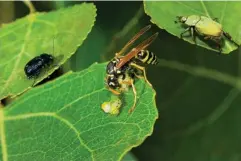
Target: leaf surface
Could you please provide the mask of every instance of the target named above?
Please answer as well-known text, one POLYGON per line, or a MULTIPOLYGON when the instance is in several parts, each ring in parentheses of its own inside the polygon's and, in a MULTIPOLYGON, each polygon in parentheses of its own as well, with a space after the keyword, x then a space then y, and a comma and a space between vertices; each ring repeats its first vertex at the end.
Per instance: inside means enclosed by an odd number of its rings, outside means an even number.
MULTIPOLYGON (((239 44, 241 44, 241 25, 239 22, 241 18, 241 14, 233 14, 235 13, 239 13, 241 6, 241 2, 232 2, 224 1, 220 2, 200 1, 191 2, 187 1, 178 1, 174 2, 172 1, 168 2, 158 1, 154 2, 148 1, 144 1, 145 12, 151 17, 151 21, 159 27, 176 36, 180 38, 180 34, 184 31, 186 27, 181 25, 180 23, 175 24, 174 21, 177 20, 176 16, 183 16, 196 15, 209 17, 213 19, 217 18, 219 23, 223 26, 223 30, 228 33, 232 36, 233 40, 239 44)), ((197 37, 197 45, 204 47, 211 50, 218 51, 215 44, 207 42, 201 37, 197 37)), ((226 39, 225 38, 223 49, 222 47, 223 53, 228 54, 233 50, 238 49, 236 45, 226 39)), ((190 42, 188 43, 194 44, 193 40, 187 33, 185 37, 183 37, 184 40, 190 42)))
POLYGON ((1 57, 0 62, 0 97, 1 99, 8 96, 14 96, 22 92, 35 83, 39 82, 52 73, 70 57, 83 42, 94 25, 96 13, 96 7, 91 3, 84 3, 75 6, 47 13, 33 13, 12 23, 3 26, 0 30, 0 53, 1 57), (53 65, 42 72, 40 76, 36 81, 32 79, 28 80, 24 72, 25 65, 32 59, 43 53, 54 55, 55 60, 53 65))
POLYGON ((234 54, 226 55, 218 55, 214 52, 203 48, 198 48, 172 36, 166 32, 162 32, 154 44, 162 44, 161 51, 159 45, 153 45, 151 51, 159 57, 159 65, 147 71, 149 80, 155 88, 157 93, 157 105, 159 109, 161 119, 157 120, 154 132, 151 137, 146 140, 143 145, 138 148, 133 150, 138 158, 145 160, 183 161, 205 161, 209 160, 220 161, 233 161, 241 159, 241 147, 239 143, 241 142, 241 132, 240 128, 241 114, 240 106, 241 100, 240 94, 241 88, 241 83, 240 78, 241 74, 240 61, 240 54, 236 50, 234 54))
POLYGON ((124 104, 118 116, 108 115, 101 110, 101 103, 110 100, 111 92, 106 89, 104 83, 105 69, 106 63, 102 64, 95 64, 88 68, 80 72, 67 74, 54 81, 30 90, 20 97, 8 107, 0 110, 0 128, 1 148, 0 158, 5 158, 4 161, 9 160, 31 160, 33 157, 38 160, 119 160, 132 148, 141 144, 147 136, 151 135, 153 130, 153 126, 158 116, 158 112, 155 103, 155 91, 151 88, 142 80, 136 80, 136 85, 138 96, 138 100, 136 108, 131 114, 127 114, 129 109, 133 103, 133 98, 132 90, 129 90, 124 96, 122 100, 124 104))

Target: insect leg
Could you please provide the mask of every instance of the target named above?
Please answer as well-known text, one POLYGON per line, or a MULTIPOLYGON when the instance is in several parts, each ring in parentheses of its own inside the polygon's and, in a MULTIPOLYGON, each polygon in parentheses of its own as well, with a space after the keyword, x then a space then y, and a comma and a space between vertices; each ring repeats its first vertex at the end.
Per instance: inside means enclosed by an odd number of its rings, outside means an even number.
POLYGON ((112 93, 116 95, 120 95, 120 92, 111 88, 108 88, 108 90, 112 92, 112 93))
POLYGON ((222 48, 221 45, 222 47, 221 43, 221 39, 216 37, 209 36, 205 36, 204 39, 204 40, 208 40, 209 39, 214 41, 217 45, 218 51, 219 49, 219 54, 223 53, 222 52, 222 48))
POLYGON ((151 83, 149 82, 146 76, 146 72, 144 67, 141 66, 134 63, 130 63, 130 65, 138 69, 142 70, 144 77, 145 81, 149 84, 150 87, 152 87, 151 83))
POLYGON ((137 100, 137 95, 136 90, 132 79, 131 83, 134 95, 134 103, 132 107, 130 108, 132 109, 129 109, 128 113, 129 111, 129 113, 133 112, 133 111, 135 108, 137 100))
POLYGON ((36 82, 36 78, 34 78, 34 83, 33 81, 32 87, 34 87, 34 85, 36 82))
POLYGON ((190 29, 190 27, 186 28, 180 35, 181 39, 182 38, 184 33, 188 32, 190 29))
POLYGON ((221 38, 217 38, 211 37, 209 38, 213 40, 216 42, 218 50, 219 50, 219 54, 223 53, 222 52, 222 49, 221 38))
POLYGON ((136 89, 134 85, 133 80, 128 80, 130 81, 124 81, 122 82, 128 85, 131 85, 132 87, 132 88, 134 95, 134 101, 133 105, 129 110, 128 112, 130 113, 133 112, 133 111, 135 108, 137 100, 137 94, 136 89))
POLYGON ((223 35, 236 45, 239 46, 232 38, 230 34, 226 32, 223 32, 223 35))
POLYGON ((36 83, 37 79, 37 78, 40 74, 40 70, 38 70, 33 77, 32 77, 34 81, 32 85, 33 88, 35 83, 36 83))
POLYGON ((209 36, 205 36, 204 39, 207 40, 211 38, 209 36))
POLYGON ((135 73, 134 74, 135 76, 140 79, 144 78, 144 76, 139 75, 135 73))
POLYGON ((219 54, 223 53, 222 52, 222 49, 220 44, 218 42, 218 46, 217 44, 219 50, 219 54))
POLYGON ((190 27, 191 33, 192 39, 193 37, 193 41, 196 45, 196 36, 194 31, 194 27, 190 27))

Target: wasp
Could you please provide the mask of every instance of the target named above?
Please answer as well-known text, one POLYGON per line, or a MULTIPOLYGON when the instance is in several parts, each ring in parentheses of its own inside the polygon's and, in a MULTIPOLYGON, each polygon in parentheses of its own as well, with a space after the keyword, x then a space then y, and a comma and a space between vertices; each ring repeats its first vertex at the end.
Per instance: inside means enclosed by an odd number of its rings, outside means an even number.
POLYGON ((149 65, 150 64, 154 65, 158 64, 158 61, 156 55, 152 52, 145 50, 156 38, 158 36, 158 32, 154 34, 145 40, 135 47, 125 55, 123 55, 126 50, 141 36, 148 31, 151 27, 151 25, 148 25, 140 30, 136 35, 132 37, 126 45, 117 53, 116 53, 114 58, 107 64, 106 71, 107 76, 106 76, 105 80, 109 90, 113 93, 117 95, 119 95, 125 91, 128 90, 128 87, 131 86, 134 94, 134 101, 133 105, 129 111, 129 113, 133 111, 136 105, 137 97, 136 88, 135 90, 134 81, 135 77, 140 78, 144 78, 147 83, 152 87, 151 83, 147 80, 145 68, 145 65, 149 65))

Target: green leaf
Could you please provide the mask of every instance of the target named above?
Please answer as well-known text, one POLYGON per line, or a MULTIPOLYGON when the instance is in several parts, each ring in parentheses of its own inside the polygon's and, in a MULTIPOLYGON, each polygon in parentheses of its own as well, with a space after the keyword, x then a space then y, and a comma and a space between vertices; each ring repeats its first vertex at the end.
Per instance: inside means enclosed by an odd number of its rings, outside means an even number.
POLYGON ((241 67, 240 54, 236 50, 234 54, 226 55, 218 55, 214 52, 203 48, 198 48, 172 36, 166 32, 162 32, 153 46, 151 51, 155 53, 160 58, 158 67, 147 70, 149 80, 154 86, 157 93, 157 104, 161 119, 158 119, 155 125, 155 129, 153 135, 144 142, 138 149, 140 151, 135 150, 135 155, 143 160, 183 161, 235 161, 240 160, 241 153, 240 149, 241 135, 240 125, 241 119, 241 111, 240 107, 241 99, 240 95, 241 87, 241 67), (161 51, 158 44, 162 44, 161 51))
POLYGON ((121 161, 139 161, 137 159, 133 154, 129 152, 130 153, 128 153, 123 157, 121 161))
POLYGON ((154 124, 158 116, 158 112, 155 103, 155 91, 146 84, 143 79, 135 81, 138 95, 138 102, 135 110, 130 114, 127 112, 133 103, 133 94, 131 89, 124 96, 122 101, 125 104, 118 116, 108 115, 101 110, 101 103, 110 100, 111 92, 106 89, 104 81, 106 63, 103 64, 95 64, 88 68, 80 72, 66 74, 54 81, 30 90, 20 97, 7 107, 0 109, 0 128, 1 148, 0 158, 5 158, 4 161, 9 160, 30 160, 33 158, 40 160, 120 160, 130 149, 139 145, 152 133, 154 124))
MULTIPOLYGON (((79 71, 84 69, 88 67, 94 62, 101 62, 100 57, 104 57, 103 56, 105 53, 104 49, 109 45, 106 41, 106 37, 107 33, 104 31, 109 31, 108 29, 106 30, 102 30, 96 23, 91 32, 88 36, 88 37, 82 45, 70 59, 71 63, 71 69, 74 71, 79 71), (93 42, 97 42, 99 43, 95 43, 95 47, 93 47, 93 42)), ((103 59, 102 62, 104 62, 103 59)))
MULTIPOLYGON (((220 2, 199 1, 191 2, 184 1, 176 2, 153 2, 148 1, 144 2, 145 12, 151 17, 151 21, 159 27, 176 36, 180 38, 180 34, 185 30, 180 23, 175 24, 176 16, 180 16, 199 15, 206 16, 212 18, 218 18, 218 22, 223 25, 223 30, 228 33, 232 36, 233 40, 239 44, 241 43, 241 25, 239 22, 241 18, 241 14, 235 14, 240 12, 241 4, 240 2, 230 2, 226 1, 220 2)), ((229 54, 232 50, 238 49, 236 45, 226 39, 224 45, 222 49, 224 54, 229 54)), ((214 51, 218 51, 215 45, 214 46, 207 43, 207 42, 197 38, 197 43, 198 45, 214 51)), ((190 35, 190 37, 183 37, 184 40, 190 42, 188 43, 194 44, 193 40, 190 35)))
MULTIPOLYGON (((1 56, 0 63, 0 69, 1 73, 0 80, 0 97, 1 99, 8 96, 14 96, 26 90, 28 87, 33 85, 34 80, 28 80, 24 72, 24 68, 27 62, 33 58, 43 53, 52 54, 56 59, 54 65, 62 65, 65 61, 69 59, 71 55, 75 53, 76 49, 81 45, 94 25, 96 13, 96 7, 91 3, 83 3, 83 4, 47 13, 37 13, 31 14, 12 23, 3 26, 0 31, 0 52, 1 56)), ((59 67, 53 66, 39 77, 35 82, 36 83, 41 81, 56 70, 59 67)))

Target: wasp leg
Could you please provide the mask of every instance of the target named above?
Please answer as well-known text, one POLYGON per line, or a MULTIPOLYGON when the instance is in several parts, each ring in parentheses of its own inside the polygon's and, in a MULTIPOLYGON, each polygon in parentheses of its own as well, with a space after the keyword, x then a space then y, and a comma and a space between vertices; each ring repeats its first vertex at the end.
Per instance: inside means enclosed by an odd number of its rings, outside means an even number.
POLYGON ((113 94, 117 95, 120 95, 120 92, 109 87, 106 81, 107 81, 107 78, 106 77, 104 78, 106 86, 110 92, 111 91, 113 94))
POLYGON ((146 76, 146 72, 144 67, 141 66, 134 63, 130 63, 130 65, 138 69, 142 70, 144 77, 145 81, 147 82, 150 87, 152 87, 152 85, 148 80, 146 76))
POLYGON ((120 55, 121 54, 117 53, 116 52, 115 57, 119 57, 120 55))
POLYGON ((134 85, 133 80, 129 80, 131 81, 123 81, 124 84, 131 85, 132 87, 132 88, 134 95, 134 102, 132 107, 130 108, 128 112, 130 113, 133 112, 136 106, 137 98, 137 94, 136 89, 134 85))
POLYGON ((223 35, 236 45, 239 46, 232 38, 230 34, 226 32, 223 32, 223 35))
POLYGON ((135 73, 134 74, 135 76, 140 79, 144 78, 144 76, 139 75, 135 73))
POLYGON ((112 93, 116 95, 120 95, 120 92, 111 88, 108 88, 108 90, 112 92, 112 93))
POLYGON ((130 108, 128 112, 130 113, 134 111, 136 105, 137 99, 137 95, 135 87, 133 83, 133 81, 131 81, 131 83, 134 95, 134 103, 132 107, 131 106, 131 110, 130 108))

